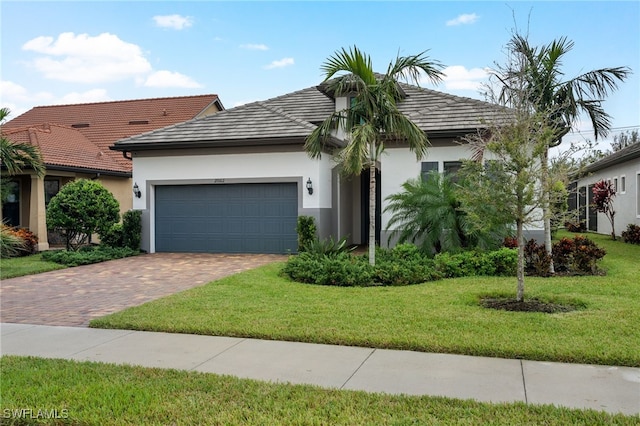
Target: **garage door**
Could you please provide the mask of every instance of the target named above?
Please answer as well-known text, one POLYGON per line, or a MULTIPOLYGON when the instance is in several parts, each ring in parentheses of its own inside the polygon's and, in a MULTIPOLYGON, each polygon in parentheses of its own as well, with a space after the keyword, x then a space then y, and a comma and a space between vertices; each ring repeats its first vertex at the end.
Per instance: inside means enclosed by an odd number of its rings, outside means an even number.
POLYGON ((257 184, 182 185, 157 186, 155 191, 155 229, 156 251, 161 252, 261 253, 284 253, 297 251, 297 239, 296 228, 298 204, 296 183, 263 183, 257 184))

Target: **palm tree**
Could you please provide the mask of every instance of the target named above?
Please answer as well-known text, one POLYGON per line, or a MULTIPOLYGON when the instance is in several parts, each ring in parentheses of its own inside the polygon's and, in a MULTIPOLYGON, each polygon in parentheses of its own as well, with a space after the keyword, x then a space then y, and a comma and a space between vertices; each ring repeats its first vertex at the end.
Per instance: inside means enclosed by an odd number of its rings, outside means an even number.
POLYGON ((385 142, 398 141, 406 143, 419 160, 426 154, 428 143, 426 135, 418 126, 400 112, 397 105, 403 98, 403 93, 398 82, 399 78, 409 79, 418 84, 420 78, 423 73, 431 82, 439 82, 443 76, 440 63, 429 60, 425 52, 413 56, 397 57, 395 61, 390 63, 385 74, 378 74, 373 71, 371 58, 354 46, 348 50, 344 48, 338 51, 323 64, 321 68, 325 75, 324 83, 327 91, 333 93, 335 97, 346 96, 353 97, 351 104, 348 108, 334 113, 320 124, 307 138, 304 147, 311 158, 320 158, 325 146, 339 128, 346 133, 346 145, 337 154, 338 159, 344 173, 350 175, 359 175, 366 167, 370 170, 369 225, 369 262, 375 265, 375 217, 376 185, 375 178, 376 164, 385 148, 385 142))
MULTIPOLYGON (((21 173, 25 169, 33 169, 38 176, 43 176, 45 172, 45 167, 38 147, 27 143, 15 143, 7 139, 0 131, 0 162, 2 167, 6 169, 9 176, 15 175, 21 173)), ((3 123, 10 112, 8 108, 0 108, 0 123, 3 123)))
MULTIPOLYGON (((503 84, 500 94, 500 99, 505 105, 515 98, 522 99, 522 90, 532 111, 547 118, 547 125, 554 127, 555 134, 551 142, 544 151, 542 157, 542 183, 545 193, 543 208, 545 236, 545 247, 551 254, 551 230, 549 209, 548 150, 560 144, 564 135, 569 131, 583 112, 588 116, 594 130, 595 138, 606 136, 611 126, 611 117, 603 110, 602 103, 609 93, 617 89, 619 82, 623 82, 632 71, 627 67, 601 68, 584 73, 568 80, 563 80, 562 62, 565 57, 574 47, 574 43, 565 37, 560 38, 540 47, 531 46, 526 37, 516 33, 509 42, 507 50, 514 56, 515 66, 501 71, 499 78, 503 84)), ((553 263, 549 271, 553 273, 553 263)))
MULTIPOLYGON (((387 197, 388 204, 385 210, 393 213, 388 226, 401 225, 400 229, 393 232, 392 236, 398 236, 399 243, 408 242, 419 244, 426 253, 453 252, 472 247, 488 248, 497 246, 508 233, 508 227, 492 224, 482 231, 473 226, 462 206, 457 190, 457 186, 449 175, 443 175, 437 172, 431 172, 424 178, 407 180, 402 186, 402 191, 387 197)), ((491 221, 484 221, 487 225, 491 221)))

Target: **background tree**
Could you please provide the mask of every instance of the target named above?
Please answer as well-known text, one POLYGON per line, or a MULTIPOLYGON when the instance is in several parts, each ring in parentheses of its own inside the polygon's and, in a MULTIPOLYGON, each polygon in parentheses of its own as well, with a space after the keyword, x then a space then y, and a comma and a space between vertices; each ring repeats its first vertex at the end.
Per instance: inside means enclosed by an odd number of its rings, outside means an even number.
POLYGON ((49 228, 60 231, 66 242, 67 250, 75 250, 84 244, 91 243, 91 236, 95 233, 100 234, 108 232, 113 225, 119 221, 119 204, 112 194, 98 182, 92 180, 80 179, 66 184, 61 189, 51 200, 47 209, 47 224, 49 228))
POLYGON ((402 191, 386 198, 388 202, 385 212, 391 212, 392 216, 388 224, 391 229, 398 224, 399 229, 393 232, 389 238, 397 236, 399 243, 410 242, 420 246, 425 253, 454 252, 473 247, 486 248, 497 247, 508 234, 507 227, 502 224, 482 230, 472 227, 462 207, 455 185, 450 176, 436 172, 431 172, 425 177, 406 181, 402 186, 402 191))
POLYGON ((612 238, 615 242, 616 238, 614 224, 614 220, 615 212, 613 208, 613 200, 616 194, 613 184, 609 181, 601 180, 594 184, 592 189, 593 195, 593 206, 597 211, 605 214, 611 223, 612 231, 612 238))
POLYGON ((630 131, 624 132, 618 134, 614 136, 614 139, 611 145, 613 152, 616 152, 626 147, 640 142, 640 136, 638 130, 634 130, 630 131))
MULTIPOLYGON (((0 180, 0 205, 6 198, 8 189, 7 184, 9 180, 7 176, 13 176, 22 173, 24 170, 31 169, 40 177, 44 176, 45 172, 45 167, 38 147, 27 143, 14 143, 4 136, 0 126, 0 164, 6 171, 0 180)), ((4 123, 10 112, 8 108, 0 108, 0 125, 4 123)))
MULTIPOLYGON (((549 182, 548 165, 549 148, 557 146, 561 143, 563 137, 574 125, 582 113, 587 115, 593 127, 596 141, 599 137, 606 136, 611 126, 611 118, 604 110, 602 103, 609 93, 617 89, 619 83, 624 81, 631 71, 628 67, 601 68, 581 74, 571 79, 565 80, 562 68, 564 57, 574 48, 574 43, 565 37, 561 38, 541 47, 532 46, 526 36, 515 33, 506 47, 511 58, 506 67, 499 67, 495 74, 502 83, 501 99, 505 104, 514 96, 527 102, 529 107, 545 124, 554 134, 541 154, 542 167, 541 172, 541 181, 545 196, 542 206, 544 214, 545 244, 548 253, 551 253, 551 231, 549 207, 550 203, 549 194, 552 183, 549 182)), ((553 263, 550 268, 553 273, 553 263)))
POLYGON ((333 92, 335 97, 347 96, 352 97, 351 105, 346 109, 334 113, 316 128, 306 140, 305 149, 311 158, 320 158, 326 144, 336 133, 339 128, 346 133, 347 145, 336 154, 344 174, 351 175, 358 175, 367 167, 370 172, 369 239, 369 263, 375 264, 375 218, 376 187, 375 176, 376 164, 385 148, 385 143, 391 141, 404 141, 420 160, 426 154, 428 143, 425 133, 414 123, 400 112, 397 105, 403 98, 402 91, 398 83, 398 78, 406 78, 418 84, 420 77, 424 75, 433 83, 442 79, 441 64, 428 59, 425 52, 413 56, 397 57, 395 61, 390 63, 385 74, 375 74, 370 57, 354 46, 348 50, 343 49, 334 53, 321 67, 328 91, 333 92))

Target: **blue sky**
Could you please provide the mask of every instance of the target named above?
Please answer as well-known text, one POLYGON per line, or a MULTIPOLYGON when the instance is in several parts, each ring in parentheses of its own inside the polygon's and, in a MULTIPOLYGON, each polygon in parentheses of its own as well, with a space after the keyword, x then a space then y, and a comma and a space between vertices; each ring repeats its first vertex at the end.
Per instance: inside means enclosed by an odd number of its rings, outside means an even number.
MULTIPOLYGON (((318 84, 322 79, 320 65, 336 50, 354 45, 371 55, 376 69, 382 72, 397 55, 409 55, 429 50, 428 55, 446 66, 447 79, 437 86, 424 86, 461 96, 480 98, 478 87, 486 78, 486 69, 505 60, 504 47, 515 28, 528 35, 535 46, 565 36, 576 43, 563 66, 567 79, 600 67, 629 66, 634 74, 603 105, 613 117, 613 133, 640 126, 640 1, 570 1, 416 2, 292 2, 179 2, 175 1, 39 2, 3 0, 0 5, 1 21, 1 45, 0 104, 10 108, 15 116, 35 106, 42 105, 217 93, 226 108, 257 100, 262 100, 318 84)), ((593 138, 589 125, 581 121, 573 138, 593 138)))

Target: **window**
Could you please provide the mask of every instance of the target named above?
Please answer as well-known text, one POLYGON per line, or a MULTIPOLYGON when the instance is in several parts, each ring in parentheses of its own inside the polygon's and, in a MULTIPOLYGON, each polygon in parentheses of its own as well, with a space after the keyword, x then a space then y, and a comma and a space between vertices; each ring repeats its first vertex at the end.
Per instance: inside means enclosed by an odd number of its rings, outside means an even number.
POLYGON ((613 179, 613 188, 615 193, 618 193, 618 179, 619 178, 615 177, 613 179))
POLYGON ((621 194, 625 194, 626 192, 626 175, 625 177, 624 175, 620 177, 620 192, 621 194))
POLYGON ((426 180, 427 176, 430 172, 437 172, 439 171, 438 166, 438 162, 436 161, 432 161, 430 162, 422 162, 421 165, 421 177, 423 181, 426 180))
POLYGON ((44 182, 45 202, 45 206, 47 206, 52 198, 59 192, 60 186, 60 181, 57 179, 45 179, 44 182))
MULTIPOLYGON (((10 226, 20 226, 20 182, 12 180, 6 183, 6 189, 2 190, 7 193, 2 203, 2 216, 3 222, 10 226)), ((3 181, 3 187, 5 184, 3 181)))
POLYGON ((460 161, 452 161, 450 162, 444 162, 443 165, 444 174, 450 176, 452 181, 457 184, 457 175, 462 166, 462 162, 460 161))

